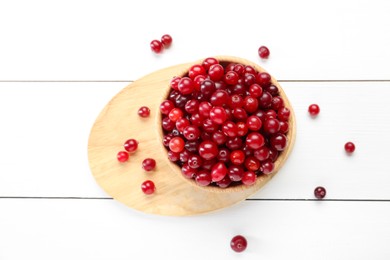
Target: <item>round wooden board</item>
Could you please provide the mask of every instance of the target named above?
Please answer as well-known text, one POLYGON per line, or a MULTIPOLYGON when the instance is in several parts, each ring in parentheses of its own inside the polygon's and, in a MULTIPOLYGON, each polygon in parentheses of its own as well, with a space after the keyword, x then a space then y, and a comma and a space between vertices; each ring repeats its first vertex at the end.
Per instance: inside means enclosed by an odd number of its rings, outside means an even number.
MULTIPOLYGON (((91 130, 88 146, 89 164, 93 175, 98 184, 111 196, 115 199, 134 209, 147 213, 163 215, 181 216, 201 214, 224 208, 235 204, 245 199, 257 191, 274 176, 283 164, 291 150, 295 139, 295 120, 293 111, 282 89, 273 78, 273 83, 278 85, 287 107, 291 108, 290 129, 288 135, 289 143, 287 149, 282 153, 275 166, 275 171, 269 175, 261 175, 255 185, 232 192, 226 192, 222 189, 218 192, 212 191, 190 184, 188 180, 182 177, 176 166, 167 159, 167 152, 162 144, 159 106, 169 90, 169 82, 174 76, 183 75, 191 65, 200 64, 201 60, 190 63, 174 66, 154 72, 128 85, 111 100, 100 113, 91 130), (116 154, 123 149, 124 142, 131 137, 139 141, 138 150, 130 156, 129 162, 119 163, 116 159, 116 154), (151 195, 145 195, 141 190, 140 185, 146 180, 152 180, 156 186, 156 192, 151 195), (145 172, 140 165, 145 158, 154 158, 157 163, 156 169, 150 172, 145 172), (142 106, 148 106, 151 111, 150 117, 142 118, 138 116, 137 111, 142 106)), ((240 58, 225 56, 215 57, 221 61, 237 62, 254 66, 259 71, 265 71, 261 67, 249 61, 240 58)))

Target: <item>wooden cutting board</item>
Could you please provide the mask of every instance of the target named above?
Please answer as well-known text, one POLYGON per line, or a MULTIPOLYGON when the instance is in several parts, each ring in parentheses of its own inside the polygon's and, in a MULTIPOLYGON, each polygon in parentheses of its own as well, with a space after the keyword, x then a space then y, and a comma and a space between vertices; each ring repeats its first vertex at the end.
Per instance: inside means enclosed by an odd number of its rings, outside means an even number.
MULTIPOLYGON (((111 196, 116 200, 134 209, 142 212, 162 215, 181 216, 200 214, 222 209, 240 202, 256 192, 272 178, 282 166, 292 150, 295 139, 295 117, 291 106, 283 90, 273 77, 273 83, 278 86, 286 105, 291 110, 290 129, 288 136, 289 143, 287 149, 278 157, 273 174, 260 176, 255 184, 249 187, 243 186, 231 189, 226 189, 215 188, 211 190, 196 185, 182 176, 179 168, 168 160, 166 150, 162 144, 161 120, 159 106, 169 92, 169 83, 174 76, 183 76, 193 64, 200 64, 202 60, 174 66, 156 71, 130 84, 117 94, 103 109, 96 120, 91 130, 88 146, 89 165, 93 175, 98 184, 111 196), (118 151, 123 150, 123 145, 126 140, 132 138, 139 140, 138 150, 132 155, 127 163, 119 163, 116 158, 118 151), (141 190, 141 183, 146 180, 152 180, 156 186, 156 192, 151 195, 145 195, 141 190), (146 158, 154 158, 157 163, 156 169, 150 172, 145 172, 142 168, 142 161, 146 158), (148 106, 151 111, 150 117, 142 118, 138 116, 137 111, 142 106, 148 106)), ((256 64, 247 60, 235 57, 225 56, 217 56, 218 61, 235 62, 250 65, 261 71, 266 71, 256 64)))

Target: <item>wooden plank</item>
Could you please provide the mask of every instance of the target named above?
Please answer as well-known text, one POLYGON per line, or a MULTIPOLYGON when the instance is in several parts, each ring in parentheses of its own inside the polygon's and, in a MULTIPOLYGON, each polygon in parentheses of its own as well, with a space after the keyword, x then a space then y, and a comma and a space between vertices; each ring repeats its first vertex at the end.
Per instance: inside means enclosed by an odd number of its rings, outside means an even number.
MULTIPOLYGON (((367 82, 337 83, 281 83, 294 107, 297 120, 297 139, 291 156, 279 173, 266 186, 252 197, 257 198, 296 199, 313 198, 313 189, 318 185, 324 185, 328 189, 327 199, 390 199, 390 192, 388 188, 390 167, 386 160, 387 149, 390 145, 390 124, 387 120, 390 110, 386 105, 390 95, 389 83, 383 82, 371 83, 367 82), (317 119, 308 117, 307 108, 310 103, 318 103, 322 110, 317 119), (353 156, 346 156, 343 149, 344 142, 353 140, 357 147, 353 156)), ((87 143, 90 130, 98 114, 108 101, 127 84, 121 83, 0 83, 0 117, 2 121, 0 140, 0 196, 107 196, 96 184, 89 170, 87 155, 87 143)))
POLYGON ((136 79, 155 70, 177 64, 184 63, 215 55, 228 55, 237 56, 258 62, 279 79, 389 79, 390 55, 389 15, 390 3, 386 0, 364 1, 348 1, 315 3, 309 0, 266 2, 250 1, 240 4, 232 0, 225 1, 223 5, 214 1, 200 0, 188 10, 186 5, 181 8, 174 0, 160 1, 151 0, 137 1, 99 2, 88 0, 82 2, 73 0, 65 3, 58 3, 46 0, 30 1, 17 0, 0 2, 1 45, 0 52, 0 80, 125 80, 136 79), (149 43, 154 39, 159 39, 165 32, 173 36, 173 46, 160 55, 154 55, 150 50, 149 43), (261 61, 256 52, 261 45, 269 46, 271 53, 269 60, 261 61), (212 14, 206 19, 199 19, 199 14, 204 13, 206 5, 208 13, 212 14), (223 16, 234 20, 222 19, 220 13, 223 9, 223 16), (151 18, 157 22, 149 22, 151 18))
POLYGON ((304 202, 244 202, 232 208, 211 214, 193 217, 164 217, 139 213, 124 207, 114 201, 78 200, 14 200, 0 199, 1 212, 0 217, 0 259, 11 260, 34 259, 141 259, 189 259, 236 259, 240 257, 247 259, 301 259, 305 260, 320 259, 388 259, 390 255, 388 245, 390 230, 390 203, 340 202, 326 202, 322 201, 304 202), (248 241, 248 249, 239 255, 231 250, 229 246, 230 239, 237 234, 244 235, 248 241))

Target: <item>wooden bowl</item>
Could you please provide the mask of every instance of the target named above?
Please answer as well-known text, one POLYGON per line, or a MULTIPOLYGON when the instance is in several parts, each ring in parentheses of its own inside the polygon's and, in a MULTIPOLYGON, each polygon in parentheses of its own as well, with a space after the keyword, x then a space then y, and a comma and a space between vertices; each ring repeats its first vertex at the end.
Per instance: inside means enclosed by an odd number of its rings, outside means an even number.
MULTIPOLYGON (((284 164, 294 145, 296 128, 294 112, 286 95, 276 79, 272 78, 272 83, 278 87, 285 104, 291 111, 289 122, 288 143, 286 148, 279 156, 275 164, 275 169, 271 174, 259 176, 255 184, 250 186, 240 185, 229 187, 225 189, 212 186, 202 187, 197 185, 194 180, 183 177, 179 167, 167 159, 167 151, 162 143, 161 115, 159 111, 159 105, 167 96, 170 90, 169 83, 174 76, 184 76, 192 65, 201 63, 204 59, 193 62, 174 66, 157 71, 143 77, 127 86, 110 101, 98 116, 91 130, 88 146, 89 163, 93 175, 98 184, 111 196, 115 199, 134 209, 147 213, 179 216, 201 214, 224 208, 235 204, 245 199, 256 192, 274 176, 284 164), (117 152, 123 149, 123 143, 132 137, 140 142, 137 152, 131 155, 129 161, 125 163, 119 163, 116 159, 117 152), (156 192, 152 195, 146 195, 140 190, 141 183, 147 179, 152 180, 156 186, 156 192), (144 158, 154 158, 158 164, 153 172, 144 172, 141 165, 144 158), (150 118, 140 118, 136 112, 142 106, 148 106, 151 110, 150 118)), ((258 65, 242 58, 226 56, 217 56, 218 61, 228 63, 233 62, 252 66, 259 72, 266 71, 258 65)))

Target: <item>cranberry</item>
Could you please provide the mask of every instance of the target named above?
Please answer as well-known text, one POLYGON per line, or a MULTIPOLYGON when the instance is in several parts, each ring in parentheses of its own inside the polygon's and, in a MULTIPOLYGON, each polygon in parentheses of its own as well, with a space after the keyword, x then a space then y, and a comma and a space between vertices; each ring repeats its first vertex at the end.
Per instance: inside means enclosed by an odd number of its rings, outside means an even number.
POLYGON ((289 125, 288 123, 284 121, 280 121, 279 123, 280 127, 279 132, 285 134, 287 133, 289 129, 289 125))
POLYGON ((184 118, 179 118, 176 122, 176 126, 177 130, 181 133, 185 130, 183 129, 190 125, 190 123, 188 119, 184 118))
POLYGON ((161 104, 160 107, 160 111, 162 114, 167 115, 174 107, 174 103, 172 101, 168 100, 164 100, 161 104))
POLYGON ((178 153, 182 151, 183 151, 185 143, 184 144, 184 140, 180 137, 175 137, 171 139, 169 143, 169 147, 171 151, 178 153))
POLYGON ((161 37, 161 41, 163 45, 165 48, 169 48, 172 42, 172 38, 169 34, 165 34, 161 37))
POLYGON ((210 171, 206 170, 199 170, 195 175, 195 180, 198 185, 203 186, 208 186, 212 181, 212 180, 211 176, 210 171))
POLYGON ((262 96, 263 91, 262 87, 258 84, 255 83, 250 86, 249 91, 250 95, 255 98, 258 98, 262 96))
POLYGON ((325 197, 326 193, 326 191, 324 187, 319 186, 315 188, 314 192, 314 196, 318 199, 323 199, 325 197))
POLYGON ((188 73, 188 76, 193 80, 196 76, 201 75, 205 75, 206 73, 206 71, 202 65, 196 64, 192 66, 191 66, 188 73))
POLYGON ((178 90, 184 95, 186 95, 191 94, 194 90, 194 84, 192 79, 188 77, 183 77, 179 82, 178 86, 178 90))
POLYGON ((217 160, 223 162, 229 162, 230 158, 230 150, 227 148, 221 148, 218 153, 217 160))
POLYGON ((218 150, 217 146, 214 142, 210 141, 203 141, 199 146, 199 154, 202 158, 206 160, 210 160, 218 156, 218 150))
POLYGON ((227 188, 231 183, 232 182, 228 175, 226 175, 223 179, 215 183, 219 186, 217 187, 223 188, 227 188))
POLYGON ((172 131, 173 130, 175 126, 175 122, 169 119, 169 117, 164 117, 166 118, 163 118, 162 122, 162 126, 164 130, 168 131, 172 131))
POLYGON ((152 171, 156 166, 156 161, 154 159, 150 158, 147 158, 143 160, 142 164, 142 168, 146 171, 152 171))
POLYGON ((252 156, 250 156, 246 158, 244 164, 247 170, 248 169, 250 171, 257 172, 255 171, 259 170, 260 166, 260 161, 254 157, 252 156))
POLYGON ((264 146, 259 149, 254 151, 254 157, 260 161, 264 161, 268 159, 270 155, 270 151, 268 147, 264 146))
POLYGON ((210 58, 206 58, 202 63, 202 66, 206 69, 204 70, 209 70, 210 67, 215 64, 218 64, 219 62, 218 60, 212 57, 208 57, 210 58))
POLYGON ((240 235, 234 236, 231 240, 230 246, 234 251, 239 253, 244 251, 247 247, 247 242, 246 238, 240 235))
POLYGON ((206 75, 198 75, 193 79, 194 89, 196 91, 200 91, 201 83, 205 80, 207 79, 206 75))
POLYGON ((256 132, 253 132, 249 134, 248 135, 246 138, 246 145, 248 145, 248 147, 255 150, 261 148, 264 144, 264 138, 261 134, 256 132))
POLYGON ((128 139, 124 144, 124 148, 127 152, 132 153, 136 151, 138 147, 138 141, 137 141, 134 139, 128 139))
POLYGON ((236 123, 237 129, 237 135, 240 136, 244 136, 246 135, 248 131, 248 127, 247 126, 244 122, 238 122, 236 123))
POLYGON ((257 83, 261 85, 259 86, 266 87, 271 85, 271 78, 270 74, 269 74, 266 72, 261 72, 257 74, 257 83))
POLYGON ((248 115, 246 111, 244 110, 246 109, 240 108, 236 108, 234 109, 233 110, 233 116, 235 119, 243 121, 247 119, 248 115))
POLYGON ((278 87, 272 84, 270 86, 266 87, 266 91, 269 92, 272 96, 276 96, 279 94, 279 90, 278 87))
POLYGON ((257 178, 257 174, 256 176, 255 172, 252 171, 248 171, 244 173, 242 177, 242 180, 241 180, 244 185, 251 185, 255 183, 257 178))
POLYGON ((225 135, 229 137, 233 137, 237 136, 237 130, 238 132, 237 126, 234 122, 230 121, 226 121, 223 125, 222 127, 222 131, 225 135))
POLYGON ((199 104, 199 112, 200 116, 202 116, 204 118, 208 118, 210 116, 210 112, 213 107, 212 106, 209 102, 204 101, 199 104))
POLYGON ((277 97, 273 97, 271 107, 272 109, 277 111, 283 107, 284 107, 284 103, 283 99, 279 96, 275 96, 277 97))
POLYGON ((256 76, 254 74, 250 73, 245 73, 244 76, 244 84, 245 86, 249 86, 255 83, 256 83, 256 76))
POLYGON ((203 162, 202 158, 198 155, 190 155, 188 159, 188 163, 189 167, 196 169, 200 167, 201 166, 203 162))
POLYGON ((252 113, 256 111, 258 108, 258 100, 254 97, 250 96, 246 96, 244 100, 244 108, 248 113, 252 113))
POLYGON ((145 117, 149 117, 150 113, 150 109, 148 107, 144 106, 143 106, 139 108, 138 113, 139 116, 145 118, 145 117))
POLYGON ((211 66, 208 71, 208 74, 211 80, 216 81, 220 80, 224 75, 224 68, 219 64, 215 64, 211 66))
POLYGON ((229 71, 224 75, 224 79, 223 77, 225 83, 231 85, 233 85, 237 84, 237 83, 239 79, 239 75, 234 71, 229 71))
POLYGON ((265 91, 261 94, 263 95, 259 98, 259 107, 262 108, 267 108, 271 106, 272 102, 272 96, 269 92, 265 91))
POLYGON ((141 188, 144 193, 148 195, 153 194, 155 191, 155 185, 151 180, 147 180, 142 183, 141 188))
POLYGON ((199 106, 199 101, 198 101, 194 99, 187 101, 187 103, 185 105, 185 111, 189 113, 190 114, 194 114, 198 112, 199 106))
POLYGON ((194 141, 187 141, 185 144, 185 149, 189 151, 191 153, 197 153, 198 151, 199 144, 200 144, 198 140, 194 141))
POLYGON ((265 59, 267 59, 269 57, 270 53, 269 49, 265 46, 261 46, 258 50, 258 55, 259 53, 260 58, 265 59))
POLYGON ((210 112, 210 119, 215 123, 219 125, 223 124, 227 119, 227 114, 224 108, 222 107, 216 106, 212 108, 210 112))
POLYGON ((181 79, 181 77, 175 76, 175 78, 174 76, 170 82, 170 87, 175 90, 178 90, 178 85, 181 79))
POLYGON ((317 116, 319 114, 320 110, 319 106, 316 104, 311 104, 308 109, 309 114, 312 116, 317 116))
POLYGON ((229 94, 224 90, 217 90, 211 95, 210 102, 213 106, 222 106, 228 103, 230 99, 229 94))
POLYGON ((183 149, 182 153, 181 151, 179 155, 180 158, 180 162, 184 163, 188 162, 189 158, 190 158, 191 154, 188 150, 183 149))
POLYGON ((163 44, 158 40, 152 40, 150 44, 151 50, 156 53, 161 53, 163 49, 163 44))
POLYGON ((272 173, 272 172, 274 169, 274 163, 270 160, 269 159, 262 162, 260 169, 264 174, 268 174, 272 173))
POLYGON ((242 177, 244 173, 244 168, 243 170, 242 166, 232 165, 230 165, 228 169, 228 174, 229 178, 233 181, 241 181, 242 177))
POLYGON ((355 147, 354 143, 350 142, 347 142, 344 147, 346 152, 349 154, 353 153, 355 151, 355 147))
POLYGON ((290 110, 286 107, 282 107, 282 108, 278 110, 278 118, 282 121, 288 121, 290 116, 290 110))
POLYGON ((284 134, 278 133, 270 137, 270 143, 271 147, 278 151, 283 151, 285 148, 287 144, 287 138, 284 134))
POLYGON ((125 151, 119 151, 117 154, 117 160, 122 163, 128 161, 129 157, 129 153, 125 151))
POLYGON ((233 109, 241 107, 244 105, 244 101, 242 97, 240 95, 236 94, 235 94, 231 96, 230 99, 228 103, 230 107, 231 108, 233 109))
POLYGON ((262 126, 262 122, 259 117, 255 116, 251 116, 247 118, 246 124, 247 128, 252 131, 259 131, 262 126))
POLYGON ((218 162, 212 167, 211 172, 211 177, 213 182, 217 182, 221 180, 225 177, 227 173, 227 169, 224 163, 222 162, 218 162))
POLYGON ((192 125, 188 125, 188 126, 184 128, 183 132, 183 136, 188 140, 192 141, 193 140, 197 140, 200 136, 200 131, 197 127, 192 125))
POLYGON ((171 121, 175 122, 181 118, 183 117, 183 111, 179 108, 175 108, 173 109, 169 112, 168 116, 171 121))
POLYGON ((212 135, 212 139, 216 144, 220 145, 224 144, 227 140, 227 136, 220 130, 215 131, 212 135))
POLYGON ((278 120, 274 118, 270 118, 266 120, 263 126, 265 133, 269 134, 273 134, 277 133, 280 129, 280 124, 278 120))
POLYGON ((175 162, 179 160, 180 158, 180 154, 172 151, 168 151, 168 159, 173 162, 175 162))
POLYGON ((229 138, 226 142, 226 147, 227 147, 231 150, 237 150, 242 148, 243 144, 243 142, 241 138, 237 137, 232 137, 234 138, 229 138))
POLYGON ((192 178, 196 175, 197 171, 197 169, 192 168, 187 164, 189 163, 185 163, 181 168, 181 171, 184 177, 188 178, 192 178))
POLYGON ((202 119, 199 113, 194 113, 196 114, 191 115, 190 119, 191 123, 195 126, 199 126, 198 127, 202 125, 202 119))
POLYGON ((203 169, 208 170, 210 171, 212 167, 217 161, 217 160, 218 159, 214 158, 210 160, 205 160, 203 161, 203 165, 200 167, 203 169))
POLYGON ((203 121, 202 126, 203 130, 208 133, 212 133, 216 131, 217 129, 218 131, 218 124, 217 124, 209 118, 208 118, 203 121))
POLYGON ((235 165, 240 165, 244 163, 245 159, 245 155, 243 151, 241 150, 235 150, 231 152, 230 157, 230 161, 235 165))

